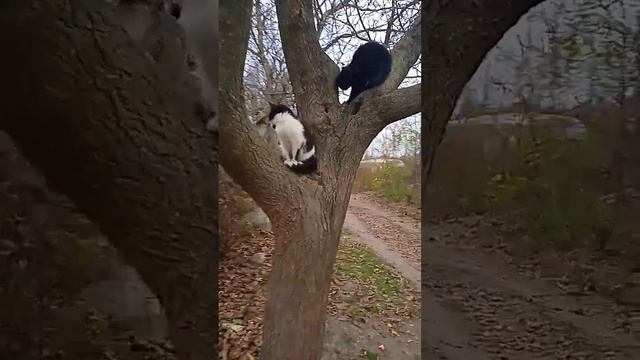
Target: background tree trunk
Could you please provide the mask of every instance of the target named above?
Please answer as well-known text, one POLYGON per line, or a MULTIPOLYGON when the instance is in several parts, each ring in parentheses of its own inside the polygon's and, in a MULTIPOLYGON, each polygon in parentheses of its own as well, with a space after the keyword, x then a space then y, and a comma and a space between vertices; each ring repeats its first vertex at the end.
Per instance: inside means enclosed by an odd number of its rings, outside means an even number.
MULTIPOLYGON (((544 0, 487 0, 479 2, 475 0, 447 1, 429 0, 423 2, 423 25, 422 50, 424 55, 422 61, 422 76, 429 81, 422 81, 422 202, 428 201, 426 192, 435 159, 437 148, 443 139, 448 122, 464 87, 474 74, 486 55, 512 26, 530 9, 544 0)), ((422 220, 425 225, 429 207, 422 206, 422 220)))
MULTIPOLYGON (((170 322, 170 333, 180 359, 214 359, 217 339, 217 191, 216 140, 205 129, 204 119, 195 118, 192 105, 197 95, 187 79, 186 67, 166 66, 162 57, 150 60, 115 23, 112 4, 98 0, 75 1, 49 0, 35 1, 13 0, 1 4, 2 46, 12 50, 0 58, 0 64, 5 71, 0 92, 5 100, 0 107, 0 127, 9 133, 22 151, 43 173, 52 187, 68 196, 86 214, 99 225, 101 230, 135 268, 158 296, 170 322)), ((176 38, 168 37, 164 51, 167 56, 184 56, 176 38)))

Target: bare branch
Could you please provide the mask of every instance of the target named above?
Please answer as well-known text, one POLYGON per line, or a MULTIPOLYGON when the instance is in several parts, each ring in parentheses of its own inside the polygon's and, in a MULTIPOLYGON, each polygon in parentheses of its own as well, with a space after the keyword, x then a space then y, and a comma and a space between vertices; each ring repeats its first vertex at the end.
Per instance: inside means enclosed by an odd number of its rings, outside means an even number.
POLYGON ((351 0, 341 0, 331 6, 332 7, 323 13, 319 14, 317 24, 317 29, 316 34, 318 38, 320 37, 322 32, 326 26, 328 19, 339 11, 343 9, 351 0))
MULTIPOLYGON (((337 104, 337 97, 334 80, 339 71, 338 67, 327 55, 322 49, 315 32, 312 5, 311 1, 297 0, 277 0, 276 4, 280 34, 288 70, 298 105, 303 108, 308 109, 330 103, 337 104)), ((305 119, 310 124, 321 119, 305 119)))
POLYGON ((413 86, 397 89, 378 96, 368 101, 376 106, 380 122, 380 129, 396 121, 398 121, 420 112, 421 104, 421 83, 413 86))
POLYGON ((351 37, 363 38, 359 35, 366 33, 365 34, 371 31, 371 29, 361 29, 363 30, 359 30, 352 32, 348 33, 344 33, 336 36, 330 41, 321 48, 325 51, 332 47, 333 46, 341 40, 344 39, 353 38, 351 37))
POLYGON ((393 0, 393 6, 391 10, 391 13, 388 18, 388 23, 384 40, 384 44, 388 46, 390 44, 391 36, 393 28, 393 24, 395 20, 397 11, 398 11, 397 6, 397 0, 393 0))
POLYGON ((229 0, 220 2, 221 17, 220 15, 221 48, 228 49, 220 54, 220 67, 226 70, 220 72, 220 104, 221 110, 220 135, 220 162, 227 172, 263 209, 268 214, 272 214, 280 203, 280 194, 292 191, 296 177, 285 169, 277 158, 277 154, 257 132, 249 121, 244 107, 243 76, 244 61, 248 45, 251 9, 251 0, 229 0))
POLYGON ((421 53, 421 17, 419 15, 411 26, 411 27, 395 45, 391 51, 393 62, 392 72, 382 88, 388 91, 397 88, 404 79, 411 68, 416 62, 421 53))
MULTIPOLYGON (((356 6, 354 8, 358 17, 358 20, 362 28, 367 28, 367 27, 362 16, 362 12, 360 8, 356 6)), ((372 40, 371 36, 368 31, 366 34, 367 36, 367 40, 370 41, 372 40)))

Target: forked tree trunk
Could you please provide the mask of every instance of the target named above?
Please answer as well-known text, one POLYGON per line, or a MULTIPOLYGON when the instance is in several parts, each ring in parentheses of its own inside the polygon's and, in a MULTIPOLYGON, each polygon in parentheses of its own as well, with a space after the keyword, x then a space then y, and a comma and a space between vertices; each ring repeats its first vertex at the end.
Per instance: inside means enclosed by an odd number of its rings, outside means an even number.
POLYGON ((322 353, 323 337, 327 311, 327 301, 331 276, 339 241, 344 212, 339 209, 334 213, 324 214, 318 211, 322 208, 331 209, 335 204, 335 200, 325 198, 321 207, 316 199, 308 199, 316 210, 305 209, 286 221, 274 221, 274 230, 276 241, 272 271, 269 277, 267 306, 265 310, 264 329, 265 336, 261 354, 262 360, 279 359, 285 360, 304 359, 319 359, 322 353))
MULTIPOLYGON (((314 31, 311 1, 277 1, 278 19, 288 71, 296 94, 296 104, 302 120, 309 126, 315 139, 319 166, 317 176, 298 176, 287 169, 278 158, 277 152, 266 143, 246 119, 242 87, 243 67, 249 34, 251 1, 245 0, 221 0, 220 28, 222 36, 221 66, 225 68, 220 80, 221 98, 221 148, 220 161, 229 175, 253 197, 271 219, 276 240, 272 271, 269 278, 261 360, 316 360, 321 358, 329 288, 339 241, 352 186, 360 159, 371 141, 385 125, 416 113, 419 108, 419 86, 398 90, 393 88, 374 99, 371 92, 357 114, 354 107, 338 105, 334 81, 339 69, 320 48, 314 31)), ((416 61, 420 50, 405 43, 403 58, 416 61)), ((401 82, 408 70, 397 69, 395 87, 401 82)), ((413 39, 417 35, 415 29, 410 34, 413 39)))
MULTIPOLYGON (((270 218, 276 239, 271 272, 268 279, 267 298, 263 328, 264 336, 260 360, 316 360, 321 358, 330 281, 353 182, 359 162, 367 146, 364 140, 369 138, 372 130, 365 130, 360 133, 342 131, 340 137, 327 137, 321 143, 334 151, 320 154, 319 162, 323 164, 321 172, 321 180, 286 172, 284 165, 269 158, 263 163, 252 160, 242 162, 232 161, 242 146, 247 152, 260 151, 260 145, 253 149, 233 141, 238 132, 229 131, 222 138, 221 162, 230 176, 255 198, 270 218), (273 165, 272 178, 260 179, 245 175, 253 169, 267 168, 273 165), (299 185, 273 195, 261 186, 284 186, 291 181, 300 181, 299 185)), ((337 112, 332 112, 324 116, 332 116, 336 121, 346 123, 347 119, 337 112)), ((229 114, 228 103, 222 101, 222 115, 229 114)), ((225 127, 230 125, 222 123, 221 133, 225 134, 225 127)))
MULTIPOLYGON (((204 119, 194 117, 193 105, 197 95, 187 84, 187 68, 173 68, 160 60, 156 63, 149 59, 114 22, 112 5, 102 0, 67 1, 63 0, 11 0, 0 5, 1 44, 6 51, 0 58, 0 68, 5 70, 1 84, 0 127, 10 134, 24 155, 43 172, 52 187, 68 196, 102 231, 159 297, 169 321, 170 335, 181 360, 214 360, 217 337, 217 192, 216 140, 205 129, 204 119)), ((167 56, 183 57, 179 48, 170 48, 175 39, 168 38, 167 56)))
POLYGON ((271 214, 276 241, 273 264, 269 279, 267 303, 264 324, 265 339, 260 358, 266 360, 280 359, 285 360, 314 360, 321 359, 327 311, 327 304, 330 285, 342 228, 357 167, 357 161, 364 153, 365 147, 355 143, 344 151, 352 151, 349 157, 354 158, 344 162, 342 170, 336 167, 328 167, 326 171, 334 172, 334 176, 323 174, 326 178, 335 180, 301 194, 297 193, 283 199, 283 211, 271 214))

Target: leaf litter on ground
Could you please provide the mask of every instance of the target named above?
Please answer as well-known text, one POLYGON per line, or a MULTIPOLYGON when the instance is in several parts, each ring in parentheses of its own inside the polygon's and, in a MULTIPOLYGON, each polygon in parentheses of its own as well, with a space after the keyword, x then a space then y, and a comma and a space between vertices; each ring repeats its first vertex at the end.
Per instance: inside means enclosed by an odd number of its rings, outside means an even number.
MULTIPOLYGON (((262 344, 262 322, 264 315, 268 274, 271 268, 271 256, 273 251, 274 237, 272 232, 256 228, 248 224, 243 224, 238 216, 227 217, 226 221, 236 223, 220 225, 235 229, 228 232, 228 241, 229 245, 219 266, 219 322, 220 326, 218 344, 220 360, 240 360, 259 359, 260 348, 262 344), (260 254, 261 262, 252 261, 256 254, 260 254)), ((391 336, 399 336, 396 325, 404 320, 419 318, 420 304, 420 295, 407 280, 395 273, 387 266, 368 248, 352 240, 345 234, 340 243, 331 284, 327 309, 329 315, 338 319, 351 321, 353 324, 366 323, 370 318, 383 319, 389 328, 385 330, 391 336)), ((221 192, 234 193, 232 197, 220 196, 224 199, 237 199, 238 193, 244 194, 234 183, 229 186, 221 188, 221 192)), ((236 201, 226 201, 225 207, 233 207, 236 201)))

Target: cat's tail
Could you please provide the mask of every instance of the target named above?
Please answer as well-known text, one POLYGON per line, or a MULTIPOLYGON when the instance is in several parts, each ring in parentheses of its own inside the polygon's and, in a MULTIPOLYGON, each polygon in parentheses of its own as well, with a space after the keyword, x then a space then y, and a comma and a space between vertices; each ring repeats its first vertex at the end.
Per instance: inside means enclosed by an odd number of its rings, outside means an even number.
POLYGON ((300 164, 289 166, 290 169, 296 173, 301 174, 310 174, 316 171, 317 167, 317 157, 313 156, 302 162, 300 164))
MULTIPOLYGON (((302 149, 300 149, 298 155, 297 153, 296 159, 303 162, 310 158, 315 156, 315 146, 311 146, 311 148, 307 151, 303 152, 302 149)), ((306 147, 310 144, 307 144, 303 147, 306 147)))
POLYGON ((309 150, 305 152, 300 152, 296 158, 302 163, 295 165, 289 166, 290 169, 295 172, 301 174, 308 174, 314 172, 317 168, 317 159, 315 155, 315 146, 311 146, 309 150))

